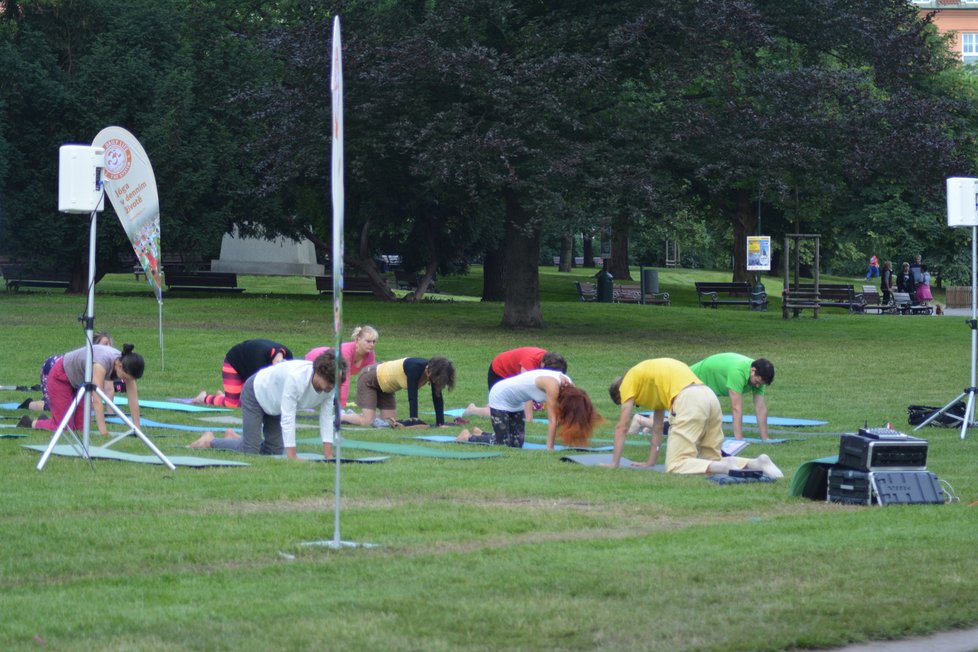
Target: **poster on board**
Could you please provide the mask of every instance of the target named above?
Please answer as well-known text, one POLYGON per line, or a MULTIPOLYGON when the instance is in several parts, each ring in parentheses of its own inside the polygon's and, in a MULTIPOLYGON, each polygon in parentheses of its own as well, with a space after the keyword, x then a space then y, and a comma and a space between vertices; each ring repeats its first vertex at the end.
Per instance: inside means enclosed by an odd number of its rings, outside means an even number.
POLYGON ((770 236, 747 236, 747 271, 770 271, 771 267, 771 240, 770 236))

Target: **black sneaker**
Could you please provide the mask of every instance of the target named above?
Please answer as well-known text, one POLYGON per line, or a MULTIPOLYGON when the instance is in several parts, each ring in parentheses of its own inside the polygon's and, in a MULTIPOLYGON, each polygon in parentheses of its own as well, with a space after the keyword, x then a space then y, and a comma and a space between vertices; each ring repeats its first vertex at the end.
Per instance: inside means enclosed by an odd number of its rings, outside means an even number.
POLYGON ((33 421, 29 415, 23 415, 19 421, 17 425, 20 428, 33 428, 33 421))
POLYGON ((28 397, 28 398, 23 401, 23 402, 19 404, 17 409, 29 409, 29 406, 32 400, 32 398, 28 397))

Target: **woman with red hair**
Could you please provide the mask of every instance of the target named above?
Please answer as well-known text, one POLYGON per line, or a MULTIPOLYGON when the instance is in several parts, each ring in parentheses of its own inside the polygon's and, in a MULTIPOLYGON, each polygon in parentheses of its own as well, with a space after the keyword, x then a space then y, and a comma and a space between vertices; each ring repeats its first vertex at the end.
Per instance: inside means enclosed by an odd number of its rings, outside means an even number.
POLYGON ((602 420, 586 392, 574 386, 570 378, 561 372, 548 369, 537 369, 506 378, 494 384, 489 393, 490 418, 493 426, 493 433, 484 433, 476 427, 471 433, 466 429, 458 436, 457 440, 504 445, 517 448, 523 447, 525 435, 524 405, 527 400, 546 404, 548 413, 547 448, 553 451, 558 434, 564 445, 579 446, 587 444, 596 425, 602 420))

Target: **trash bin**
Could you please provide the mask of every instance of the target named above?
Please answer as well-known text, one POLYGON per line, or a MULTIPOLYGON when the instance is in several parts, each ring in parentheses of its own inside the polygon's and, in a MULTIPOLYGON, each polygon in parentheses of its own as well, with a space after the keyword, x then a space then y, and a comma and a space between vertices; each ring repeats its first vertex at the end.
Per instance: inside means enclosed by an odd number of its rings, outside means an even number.
POLYGON ((643 293, 659 293, 658 273, 658 269, 646 268, 641 271, 642 277, 643 293))
POLYGON ((605 261, 603 268, 597 275, 597 301, 609 303, 613 301, 613 277, 607 269, 607 264, 605 261))

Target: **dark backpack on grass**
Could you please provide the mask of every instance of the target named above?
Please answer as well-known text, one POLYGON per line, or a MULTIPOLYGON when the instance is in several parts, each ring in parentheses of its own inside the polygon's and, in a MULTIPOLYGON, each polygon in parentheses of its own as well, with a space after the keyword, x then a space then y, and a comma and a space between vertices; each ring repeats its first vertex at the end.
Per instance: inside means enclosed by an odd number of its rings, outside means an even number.
MULTIPOLYGON (((931 421, 928 425, 942 427, 959 427, 962 423, 964 417, 966 406, 964 403, 959 402, 947 410, 935 419, 931 421)), ((919 425, 934 413, 943 408, 937 407, 915 405, 911 405, 907 407, 908 413, 908 423, 911 425, 919 425)))

